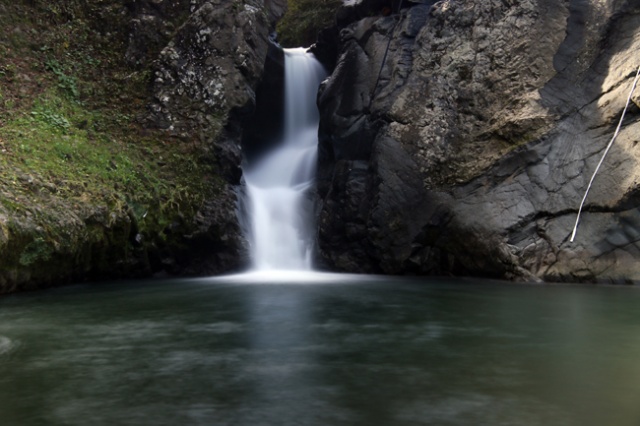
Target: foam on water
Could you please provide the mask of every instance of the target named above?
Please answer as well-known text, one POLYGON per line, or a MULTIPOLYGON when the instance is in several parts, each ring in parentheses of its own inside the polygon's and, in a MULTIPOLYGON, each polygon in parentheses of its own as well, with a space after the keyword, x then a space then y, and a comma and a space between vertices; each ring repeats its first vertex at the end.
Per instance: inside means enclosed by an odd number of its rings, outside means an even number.
POLYGON ((296 284, 333 283, 337 284, 358 283, 376 281, 383 281, 389 277, 378 275, 368 275, 337 273, 321 272, 310 270, 272 269, 268 270, 255 270, 244 273, 206 278, 201 279, 208 282, 219 282, 239 284, 252 284, 256 283, 261 284, 296 284))

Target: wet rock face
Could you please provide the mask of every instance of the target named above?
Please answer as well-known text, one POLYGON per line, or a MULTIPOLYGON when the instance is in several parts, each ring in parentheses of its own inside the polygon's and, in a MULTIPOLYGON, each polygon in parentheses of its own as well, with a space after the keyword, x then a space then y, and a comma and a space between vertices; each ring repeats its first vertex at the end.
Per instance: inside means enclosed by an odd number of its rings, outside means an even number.
MULTIPOLYGON (((638 244, 638 186, 640 169, 636 150, 640 110, 632 104, 617 141, 598 176, 587 202, 575 243, 568 241, 582 196, 601 153, 611 137, 620 116, 640 58, 637 29, 640 24, 640 7, 635 1, 556 1, 548 0, 414 2, 393 16, 359 16, 357 10, 345 11, 337 66, 321 92, 319 196, 321 200, 319 248, 324 261, 341 270, 393 273, 472 274, 511 278, 580 281, 621 281, 640 278, 640 268, 636 263, 638 244)), ((368 1, 355 2, 362 8, 368 1)))

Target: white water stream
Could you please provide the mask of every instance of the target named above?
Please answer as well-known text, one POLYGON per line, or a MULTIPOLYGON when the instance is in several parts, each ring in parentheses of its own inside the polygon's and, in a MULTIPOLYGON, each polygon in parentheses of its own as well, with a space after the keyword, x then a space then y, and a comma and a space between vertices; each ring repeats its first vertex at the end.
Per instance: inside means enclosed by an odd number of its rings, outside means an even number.
POLYGON ((317 136, 319 117, 316 104, 317 91, 320 83, 326 74, 321 64, 305 48, 285 49, 285 102, 284 137, 280 144, 264 157, 244 171, 247 190, 249 233, 253 270, 312 270, 311 257, 313 245, 313 202, 309 191, 314 181, 317 157, 317 136))

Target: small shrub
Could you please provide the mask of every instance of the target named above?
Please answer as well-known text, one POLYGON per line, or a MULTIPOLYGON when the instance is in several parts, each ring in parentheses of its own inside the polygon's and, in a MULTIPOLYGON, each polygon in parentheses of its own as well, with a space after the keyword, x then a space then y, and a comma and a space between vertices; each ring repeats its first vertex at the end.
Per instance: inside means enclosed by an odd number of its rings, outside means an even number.
POLYGON ((77 84, 77 80, 75 77, 69 76, 66 74, 64 69, 60 62, 54 59, 51 59, 45 62, 45 68, 51 71, 58 77, 58 87, 65 93, 75 99, 79 98, 80 94, 77 84))
POLYGON ((69 120, 61 114, 46 108, 42 108, 42 109, 30 112, 33 118, 40 122, 63 132, 66 132, 71 126, 69 120))
POLYGON ((309 46, 315 42, 317 35, 320 30, 334 25, 336 10, 342 4, 342 0, 288 0, 288 11, 279 23, 277 28, 279 41, 282 46, 286 47, 309 46))

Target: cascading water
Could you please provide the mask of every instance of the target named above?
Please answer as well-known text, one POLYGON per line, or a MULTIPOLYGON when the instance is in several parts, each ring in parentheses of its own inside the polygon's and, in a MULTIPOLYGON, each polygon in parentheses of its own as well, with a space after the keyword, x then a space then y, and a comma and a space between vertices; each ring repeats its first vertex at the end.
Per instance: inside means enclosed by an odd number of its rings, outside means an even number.
POLYGON ((326 74, 321 64, 305 48, 285 49, 285 112, 283 141, 263 158, 244 172, 247 191, 249 231, 253 268, 259 270, 310 270, 313 241, 313 203, 308 191, 314 183, 317 157, 317 136, 319 117, 316 104, 318 86, 326 74))

